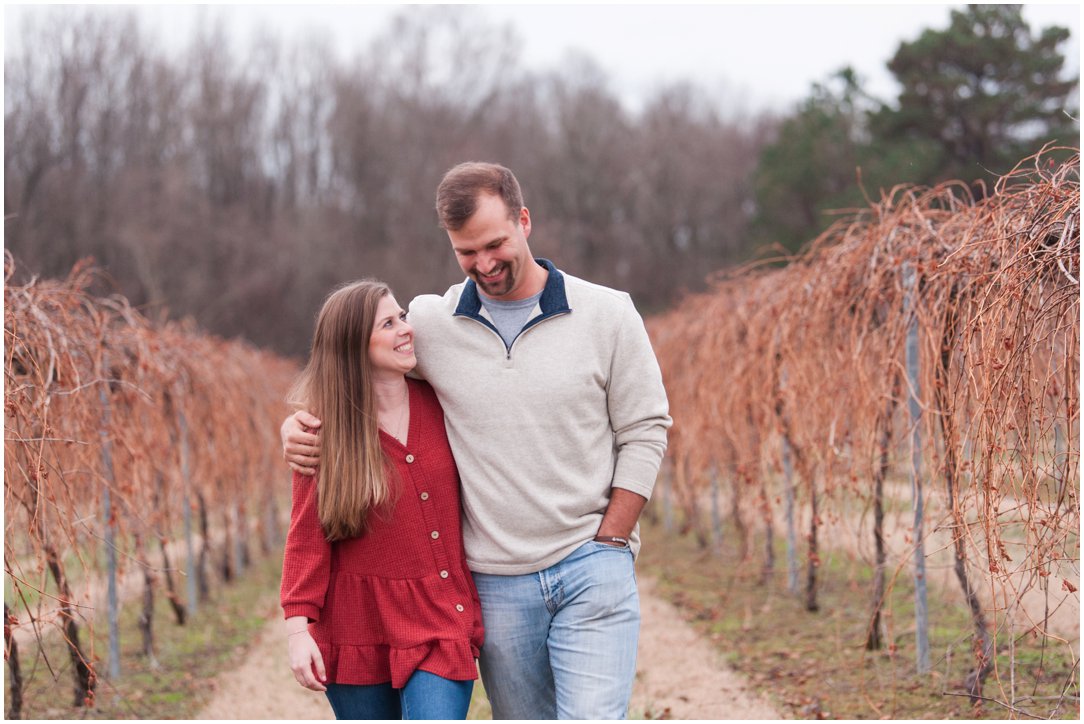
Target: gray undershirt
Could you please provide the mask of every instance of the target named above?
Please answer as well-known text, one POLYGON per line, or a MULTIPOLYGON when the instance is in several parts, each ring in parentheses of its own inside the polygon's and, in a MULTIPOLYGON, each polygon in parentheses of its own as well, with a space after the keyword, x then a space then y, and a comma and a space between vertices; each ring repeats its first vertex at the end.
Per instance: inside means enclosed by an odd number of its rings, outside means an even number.
POLYGON ((542 292, 522 300, 508 301, 502 301, 490 298, 479 292, 480 301, 489 314, 494 325, 508 348, 525 325, 529 321, 531 312, 540 299, 542 292))

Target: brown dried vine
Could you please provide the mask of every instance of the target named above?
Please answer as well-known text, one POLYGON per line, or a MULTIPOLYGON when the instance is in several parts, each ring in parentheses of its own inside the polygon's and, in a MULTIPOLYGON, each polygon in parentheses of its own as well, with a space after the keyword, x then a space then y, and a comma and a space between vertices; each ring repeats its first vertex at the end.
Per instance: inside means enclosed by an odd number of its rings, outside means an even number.
MULTIPOLYGON (((921 373, 917 386, 928 493, 941 496, 941 519, 926 522, 927 537, 937 527, 950 532, 946 544, 975 623, 975 667, 966 681, 966 693, 979 698, 995 652, 1025 630, 1051 637, 1049 614, 1027 603, 1037 591, 1078 605, 1079 445, 1079 156, 1059 166, 1038 153, 1000 181, 991 197, 974 202, 963 184, 895 188, 878 203, 839 221, 785 266, 753 265, 715 279, 710 290, 647 322, 668 389, 674 423, 668 455, 692 466, 676 483, 680 499, 706 501, 702 472, 740 466, 760 476, 777 508, 786 491, 780 478, 785 440, 795 463, 796 484, 811 515, 810 543, 826 518, 867 520, 854 501, 876 506, 885 498, 909 499, 905 482, 911 459, 901 445, 910 439, 904 346, 909 324, 917 323, 921 373), (908 267, 916 276, 914 306, 906 306, 908 267)), ((878 626, 884 584, 884 516, 878 511, 870 539, 849 543, 880 570, 871 620, 878 626)), ((1001 702, 1015 706, 1005 678, 995 670, 1001 702)), ((816 550, 811 546, 807 605, 812 608, 816 550)), ((849 534, 838 526, 819 533, 821 543, 849 534)), ((869 631, 868 646, 880 646, 880 631, 869 631)), ((910 551, 896 551, 896 561, 902 565, 910 551)))
MULTIPOLYGON (((170 554, 170 543, 184 543, 183 518, 186 504, 192 518, 197 498, 217 511, 234 510, 222 532, 204 530, 195 536, 201 546, 213 545, 211 534, 244 540, 268 526, 267 503, 284 489, 275 422, 287 413, 283 399, 297 366, 237 341, 227 341, 203 335, 189 323, 152 324, 121 297, 96 298, 87 292, 99 272, 81 262, 64 281, 36 280, 21 286, 10 285, 15 261, 5 257, 5 299, 5 569, 15 594, 8 626, 39 642, 57 628, 69 646, 77 704, 92 704, 98 664, 91 637, 79 630, 102 620, 90 591, 105 578, 100 553, 108 532, 118 553, 119 577, 133 569, 148 601, 164 577, 179 624, 186 620, 169 561, 186 556, 182 549, 170 554), (165 568, 152 568, 151 550, 158 547, 165 568), (108 491, 110 519, 103 520, 103 496, 108 491), (179 444, 185 419, 189 441, 179 444)), ((154 651, 149 609, 142 622, 147 653, 154 651)))

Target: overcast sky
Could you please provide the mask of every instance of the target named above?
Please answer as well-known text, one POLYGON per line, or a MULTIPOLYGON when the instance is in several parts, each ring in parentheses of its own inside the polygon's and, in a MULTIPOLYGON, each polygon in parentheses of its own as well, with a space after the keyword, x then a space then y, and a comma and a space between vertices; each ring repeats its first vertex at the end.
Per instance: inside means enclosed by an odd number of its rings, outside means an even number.
MULTIPOLYGON (((620 4, 577 5, 561 4, 535 5, 485 4, 477 11, 495 24, 512 23, 522 41, 521 58, 526 67, 539 70, 557 66, 573 51, 591 56, 610 78, 612 88, 633 108, 663 82, 689 79, 752 111, 767 108, 783 110, 807 95, 811 85, 847 64, 856 68, 871 93, 886 100, 894 96, 895 86, 884 66, 902 41, 915 39, 923 28, 947 28, 951 4, 913 4, 905 5, 740 4, 660 5, 620 4)), ((402 5, 136 5, 147 29, 160 34, 165 41, 185 41, 198 21, 221 17, 242 47, 262 28, 287 39, 313 33, 327 37, 344 58, 351 57, 385 27, 402 5)), ((1033 30, 1053 24, 1069 27, 1073 37, 1063 48, 1071 73, 1080 68, 1080 5, 1075 4, 1026 4, 1024 14, 1033 30)), ((5 5, 5 44, 17 44, 20 15, 49 11, 46 7, 5 5)), ((115 6, 100 5, 101 12, 115 12, 115 6)))

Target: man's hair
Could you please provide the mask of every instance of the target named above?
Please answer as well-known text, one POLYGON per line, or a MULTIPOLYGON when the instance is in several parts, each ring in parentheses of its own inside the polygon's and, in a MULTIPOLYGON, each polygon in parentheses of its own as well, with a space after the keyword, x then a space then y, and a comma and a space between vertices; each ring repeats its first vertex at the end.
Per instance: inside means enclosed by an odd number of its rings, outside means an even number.
POLYGON ((507 168, 498 164, 482 162, 465 162, 454 167, 446 173, 437 189, 436 208, 441 229, 458 231, 476 211, 478 196, 483 193, 499 196, 507 206, 510 219, 515 219, 524 205, 521 188, 513 173, 507 168))

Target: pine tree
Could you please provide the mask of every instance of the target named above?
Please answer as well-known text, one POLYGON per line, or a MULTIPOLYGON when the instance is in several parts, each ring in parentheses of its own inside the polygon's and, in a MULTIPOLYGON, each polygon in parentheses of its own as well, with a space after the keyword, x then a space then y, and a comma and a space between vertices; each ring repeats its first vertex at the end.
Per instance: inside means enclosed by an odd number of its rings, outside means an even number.
POLYGON ((1061 77, 1065 59, 1058 47, 1070 37, 1067 28, 1051 26, 1034 36, 1018 5, 969 5, 966 10, 953 10, 947 30, 926 29, 915 41, 902 43, 888 66, 902 87, 896 108, 885 107, 873 117, 872 128, 876 143, 889 144, 906 140, 935 143, 941 150, 942 161, 926 176, 901 180, 930 183, 953 178, 992 181, 995 176, 1008 172, 1017 162, 1052 141, 1075 147, 1079 132, 1075 109, 1066 107, 1079 79, 1061 77))

